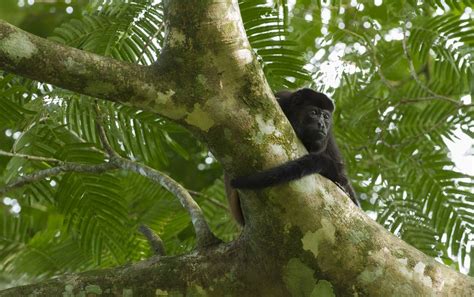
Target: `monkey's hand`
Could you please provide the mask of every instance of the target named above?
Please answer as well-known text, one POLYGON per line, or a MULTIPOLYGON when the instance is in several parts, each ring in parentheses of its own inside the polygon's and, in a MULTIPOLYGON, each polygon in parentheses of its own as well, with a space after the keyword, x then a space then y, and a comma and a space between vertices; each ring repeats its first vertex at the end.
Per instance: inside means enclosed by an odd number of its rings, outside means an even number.
POLYGON ((231 181, 231 186, 238 189, 256 189, 263 188, 287 182, 301 178, 301 177, 315 173, 320 173, 325 168, 332 165, 331 159, 321 154, 311 154, 311 153, 300 158, 270 169, 259 172, 246 176, 237 177, 231 181))

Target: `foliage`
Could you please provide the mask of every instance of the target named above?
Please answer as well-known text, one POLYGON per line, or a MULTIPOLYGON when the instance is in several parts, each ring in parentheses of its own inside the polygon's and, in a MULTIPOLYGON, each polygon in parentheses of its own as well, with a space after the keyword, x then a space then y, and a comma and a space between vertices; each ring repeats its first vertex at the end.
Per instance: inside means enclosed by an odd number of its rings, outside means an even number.
POLYGON ((460 173, 451 159, 446 140, 453 140, 464 133, 464 137, 472 137, 474 130, 472 119, 474 110, 471 105, 464 105, 460 99, 474 95, 473 50, 474 25, 472 11, 466 4, 449 2, 450 7, 438 6, 438 2, 419 4, 415 1, 402 2, 392 1, 380 6, 365 2, 355 5, 301 5, 299 10, 295 9, 292 38, 304 41, 316 39, 315 55, 310 60, 314 66, 313 77, 319 89, 332 92, 336 101, 336 133, 348 165, 355 186, 363 201, 363 208, 391 231, 424 252, 465 272, 473 268, 465 267, 473 237, 471 232, 473 225, 472 204, 474 196, 472 192, 472 176, 460 173), (337 67, 340 86, 323 85, 329 79, 324 70, 328 60, 337 67), (322 21, 319 25, 306 30, 308 13, 315 19, 322 15, 322 21), (435 9, 442 9, 441 15, 433 16, 435 9))
MULTIPOLYGON (((474 34, 473 14, 468 1, 386 1, 377 7, 373 2, 300 0, 293 7, 285 1, 241 0, 240 7, 249 39, 261 62, 270 84, 275 90, 310 85, 333 95, 336 101, 335 132, 364 209, 388 229, 422 251, 465 272, 474 273, 474 264, 468 267, 468 255, 473 244, 473 177, 458 171, 451 159, 446 140, 455 140, 461 132, 470 137, 474 135, 472 106, 464 106, 460 99, 474 94, 473 54, 474 34)), ((70 173, 30 185, 9 193, 0 210, 0 271, 4 283, 20 282, 61 273, 115 265, 144 258, 150 253, 143 237, 137 233, 138 225, 144 223, 152 227, 163 239, 170 254, 191 250, 194 243, 194 233, 187 214, 170 194, 142 177, 124 171, 96 176, 70 173)), ((85 163, 96 163, 105 159, 95 128, 94 104, 98 105, 104 116, 104 124, 114 148, 122 155, 167 172, 187 188, 201 192, 196 198, 217 235, 226 240, 234 238, 238 231, 227 214, 219 166, 205 148, 181 128, 146 112, 110 103, 97 102, 93 99, 3 73, 0 77, 0 150, 85 163)), ((102 1, 80 2, 75 7, 75 17, 50 32, 48 26, 40 33, 56 41, 121 60, 148 65, 156 60, 163 38, 161 4, 154 1, 102 1)), ((0 156, 1 184, 21 175, 49 167, 48 163, 0 156)), ((18 10, 26 16, 45 4, 41 3, 18 10)))

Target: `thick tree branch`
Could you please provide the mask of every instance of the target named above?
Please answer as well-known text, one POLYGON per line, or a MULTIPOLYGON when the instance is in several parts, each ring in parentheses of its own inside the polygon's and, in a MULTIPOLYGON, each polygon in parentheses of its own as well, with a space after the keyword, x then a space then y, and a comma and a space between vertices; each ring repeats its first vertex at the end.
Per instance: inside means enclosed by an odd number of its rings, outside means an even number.
POLYGON ((261 286, 254 274, 259 269, 259 265, 240 267, 242 263, 251 262, 244 258, 253 254, 243 254, 243 257, 235 253, 239 246, 234 244, 211 248, 205 253, 195 253, 174 257, 154 257, 136 264, 73 275, 67 275, 56 278, 43 283, 13 288, 0 292, 0 297, 37 296, 203 296, 204 289, 211 280, 215 286, 213 293, 206 296, 226 296, 234 292, 243 292, 243 296, 251 296, 255 294, 259 296, 265 296, 271 289, 261 286), (229 277, 231 274, 237 278, 238 282, 233 278, 229 277))
POLYGON ((39 81, 48 83, 89 96, 135 105, 143 105, 144 101, 154 100, 157 95, 157 85, 165 86, 164 78, 153 72, 151 68, 124 62, 90 53, 56 43, 33 35, 11 25, 0 19, 0 69, 39 81))

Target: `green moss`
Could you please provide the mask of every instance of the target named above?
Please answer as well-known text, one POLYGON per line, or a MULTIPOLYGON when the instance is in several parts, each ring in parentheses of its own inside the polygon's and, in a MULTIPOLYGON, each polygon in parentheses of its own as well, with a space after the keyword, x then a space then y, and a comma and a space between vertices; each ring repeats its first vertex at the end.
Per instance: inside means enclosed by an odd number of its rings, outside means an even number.
POLYGON ((199 285, 195 285, 193 286, 187 290, 187 295, 185 296, 194 297, 203 297, 208 296, 207 292, 200 286, 199 285))
POLYGON ((89 285, 85 287, 85 290, 87 293, 100 294, 98 295, 102 294, 102 290, 100 286, 96 285, 89 285))
POLYGON ((187 111, 185 107, 179 106, 175 106, 168 109, 167 110, 165 114, 168 117, 175 120, 179 120, 185 117, 187 113, 187 111))
POLYGON ((196 79, 197 79, 197 82, 205 87, 207 86, 208 82, 206 76, 205 76, 201 74, 199 74, 196 79))
POLYGON ((155 294, 155 296, 169 296, 168 291, 159 289, 156 289, 155 294))
POLYGON ((74 297, 74 293, 73 292, 74 286, 70 284, 67 284, 65 287, 65 289, 63 293, 62 294, 63 297, 74 297))
POLYGON ((368 234, 362 230, 352 230, 349 235, 349 240, 354 244, 358 244, 364 241, 366 241, 370 238, 368 234))
POLYGON ((331 283, 325 280, 322 280, 318 282, 311 294, 310 297, 335 297, 336 295, 334 294, 333 287, 331 283))
POLYGON ((383 268, 378 266, 376 267, 367 267, 358 277, 358 281, 359 281, 363 284, 369 284, 371 283, 383 275, 383 268))
POLYGON ((304 250, 311 251, 316 258, 318 255, 320 245, 327 243, 331 245, 335 243, 335 228, 329 220, 325 219, 321 220, 322 227, 315 232, 310 231, 306 233, 302 239, 303 247, 304 250))
POLYGON ((78 74, 85 74, 87 73, 87 69, 85 65, 81 63, 76 62, 72 57, 68 57, 64 62, 64 64, 68 70, 76 72, 78 74))
POLYGON ((93 80, 95 81, 90 81, 84 91, 87 93, 100 94, 105 94, 103 95, 109 94, 113 94, 115 90, 115 86, 114 85, 110 83, 106 83, 93 80))
POLYGON ((316 285, 317 281, 314 277, 314 271, 303 263, 297 258, 291 258, 285 268, 283 277, 286 286, 288 290, 291 294, 291 296, 309 296, 314 289, 316 285))
POLYGON ((172 47, 179 47, 184 45, 186 41, 186 35, 182 32, 175 28, 174 28, 170 31, 169 36, 169 46, 172 47))

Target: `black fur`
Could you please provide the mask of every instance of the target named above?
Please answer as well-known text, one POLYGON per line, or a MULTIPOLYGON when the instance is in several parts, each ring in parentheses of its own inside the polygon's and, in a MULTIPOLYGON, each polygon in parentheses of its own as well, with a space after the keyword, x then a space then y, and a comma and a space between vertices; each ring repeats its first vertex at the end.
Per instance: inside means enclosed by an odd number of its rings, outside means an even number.
POLYGON ((321 93, 305 88, 294 92, 284 91, 276 94, 279 103, 283 111, 290 122, 298 137, 308 150, 309 154, 297 159, 276 167, 246 176, 237 177, 231 181, 232 187, 240 189, 257 189, 291 181, 315 173, 319 173, 339 185, 350 197, 353 202, 359 206, 355 193, 346 175, 342 158, 332 133, 332 113, 334 110, 334 104, 327 96, 321 93))

